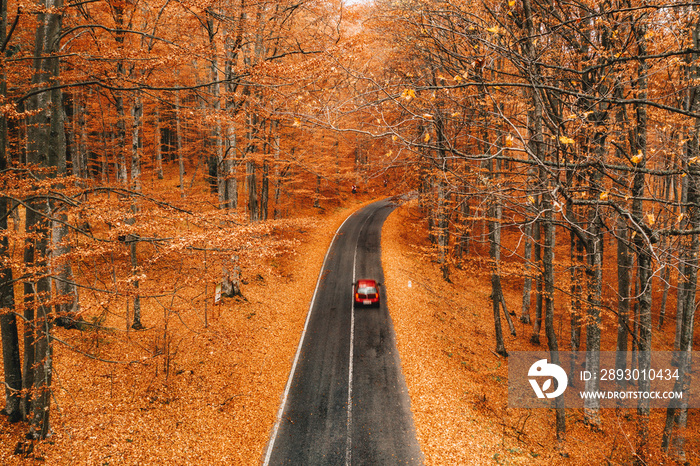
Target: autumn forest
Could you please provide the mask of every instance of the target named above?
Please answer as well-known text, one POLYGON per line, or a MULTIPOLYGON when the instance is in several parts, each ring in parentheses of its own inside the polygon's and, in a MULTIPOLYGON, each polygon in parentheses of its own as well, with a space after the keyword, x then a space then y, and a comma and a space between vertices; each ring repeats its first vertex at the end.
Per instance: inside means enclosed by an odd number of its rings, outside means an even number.
MULTIPOLYGON (((489 382, 503 378, 509 351, 539 350, 580 352, 587 369, 599 367, 598 351, 632 352, 639 370, 649 368, 651 351, 678 351, 676 391, 690 391, 700 244, 700 2, 501 0, 381 0, 350 2, 339 0, 46 0, 39 2, 0 1, 0 315, 5 393, 0 430, 2 463, 44 460, 51 464, 180 464, 159 451, 183 422, 191 439, 218 423, 225 432, 205 435, 229 453, 216 452, 205 443, 189 452, 208 464, 258 464, 270 431, 308 301, 328 242, 342 219, 369 201, 394 196, 403 217, 386 236, 411 251, 401 260, 420 265, 438 310, 463 323, 467 303, 480 302, 477 337, 456 324, 439 333, 459 350, 439 350, 469 380, 472 349, 491 362, 489 382), (120 456, 78 450, 79 439, 109 438, 120 456), (140 444, 133 426, 152 421, 161 415, 161 433, 140 444), (439 290, 465 290, 468 277, 481 292, 455 303, 439 290), (187 412, 192 390, 210 415, 187 412), (108 423, 131 432, 121 438, 108 423)), ((488 457, 441 453, 439 435, 415 421, 426 464, 498 464, 553 463, 666 464, 699 462, 698 411, 683 404, 660 410, 641 400, 635 410, 609 411, 593 399, 578 411, 559 402, 536 416, 545 432, 531 432, 527 410, 504 409, 506 401, 461 396, 506 438, 488 457), (602 448, 593 461, 580 451, 587 441, 602 448), (618 448, 605 435, 626 432, 618 448)), ((391 272, 387 272, 387 295, 402 352, 402 325, 392 309, 391 272)))

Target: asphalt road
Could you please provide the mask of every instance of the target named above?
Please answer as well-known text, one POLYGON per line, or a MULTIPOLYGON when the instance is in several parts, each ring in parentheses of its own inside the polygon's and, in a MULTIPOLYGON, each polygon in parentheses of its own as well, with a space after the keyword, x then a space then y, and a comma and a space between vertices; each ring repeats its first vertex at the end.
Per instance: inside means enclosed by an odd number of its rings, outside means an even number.
POLYGON ((396 206, 388 200, 373 203, 348 218, 338 231, 326 257, 279 413, 278 421, 273 430, 263 461, 264 465, 369 465, 422 464, 422 456, 416 438, 406 385, 402 374, 391 319, 387 311, 384 287, 380 288, 382 305, 378 308, 353 307, 352 281, 362 278, 371 278, 383 283, 380 248, 381 229, 384 221, 396 206))

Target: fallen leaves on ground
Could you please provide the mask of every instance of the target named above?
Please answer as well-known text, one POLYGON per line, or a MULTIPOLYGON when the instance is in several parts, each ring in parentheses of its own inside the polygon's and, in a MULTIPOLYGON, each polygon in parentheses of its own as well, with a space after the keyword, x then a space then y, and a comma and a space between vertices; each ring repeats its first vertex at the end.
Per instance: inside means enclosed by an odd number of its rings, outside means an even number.
POLYGON ((35 445, 34 451, 27 459, 13 454, 14 448, 26 430, 25 424, 8 424, 3 416, 0 420, 0 465, 33 464, 38 461, 54 465, 98 464, 102 465, 171 464, 259 464, 273 426, 323 258, 335 231, 351 211, 360 207, 361 201, 355 201, 350 208, 338 209, 321 219, 310 220, 296 229, 282 231, 281 235, 294 242, 294 253, 272 259, 253 274, 244 275, 243 297, 225 299, 222 305, 213 306, 214 286, 209 286, 205 297, 203 288, 188 296, 181 291, 177 300, 190 299, 190 304, 180 304, 176 313, 166 300, 142 300, 142 320, 147 328, 142 331, 119 329, 109 315, 98 330, 79 331, 55 328, 57 337, 72 344, 80 353, 55 342, 54 396, 51 415, 52 435, 48 440, 35 445), (205 299, 209 326, 204 328, 205 299))
MULTIPOLYGON (((602 430, 591 429, 584 424, 582 410, 566 409, 566 441, 562 451, 557 449, 553 409, 516 409, 508 407, 507 380, 507 359, 496 355, 489 270, 484 258, 488 245, 474 244, 461 269, 451 268, 449 283, 442 279, 441 267, 424 252, 430 249, 426 233, 426 220, 416 203, 407 203, 389 215, 382 233, 382 257, 389 311, 393 320, 402 367, 408 388, 418 438, 427 465, 516 464, 606 464, 632 464, 636 434, 632 410, 616 413, 612 410, 605 412, 602 430)), ((650 462, 668 461, 658 450, 665 410, 652 410, 649 437, 654 442, 647 458, 650 462)), ((529 343, 530 327, 516 321, 517 337, 506 335, 506 349, 525 351, 545 350, 547 344, 537 347, 529 343)), ((520 309, 515 305, 522 299, 521 282, 511 277, 504 280, 504 293, 512 309, 520 309)), ((699 443, 696 435, 688 439, 687 452, 699 443)), ((505 241, 514 240, 504 233, 505 241)))

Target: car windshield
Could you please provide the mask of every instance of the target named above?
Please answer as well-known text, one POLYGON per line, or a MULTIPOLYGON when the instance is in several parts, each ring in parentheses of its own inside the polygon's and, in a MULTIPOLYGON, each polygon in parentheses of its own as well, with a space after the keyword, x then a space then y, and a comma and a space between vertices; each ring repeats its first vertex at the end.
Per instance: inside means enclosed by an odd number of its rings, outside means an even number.
POLYGON ((359 286, 357 292, 360 294, 376 294, 377 292, 376 288, 369 286, 359 286))

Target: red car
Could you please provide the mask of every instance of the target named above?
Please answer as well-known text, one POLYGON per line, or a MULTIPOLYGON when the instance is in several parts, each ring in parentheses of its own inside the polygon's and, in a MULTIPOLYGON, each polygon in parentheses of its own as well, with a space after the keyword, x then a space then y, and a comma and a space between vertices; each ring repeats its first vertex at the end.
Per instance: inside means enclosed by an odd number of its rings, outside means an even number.
POLYGON ((356 305, 373 306, 379 307, 380 297, 378 287, 381 285, 372 279, 360 279, 354 283, 354 301, 356 305))

